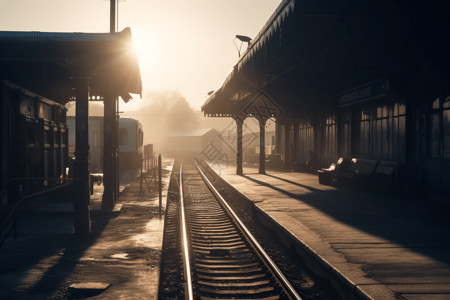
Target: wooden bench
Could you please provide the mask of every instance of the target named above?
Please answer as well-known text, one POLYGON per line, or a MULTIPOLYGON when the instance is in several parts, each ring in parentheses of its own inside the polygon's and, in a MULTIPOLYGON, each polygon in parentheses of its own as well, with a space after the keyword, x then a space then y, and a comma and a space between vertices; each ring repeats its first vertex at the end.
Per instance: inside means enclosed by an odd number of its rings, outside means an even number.
POLYGON ((320 184, 329 185, 337 185, 337 179, 340 173, 346 171, 352 162, 350 159, 347 159, 342 157, 341 156, 336 163, 331 163, 331 164, 329 168, 322 168, 318 170, 317 171, 319 182, 320 184))
POLYGON ((380 161, 375 171, 373 178, 373 191, 375 194, 384 195, 391 194, 397 191, 399 182, 398 181, 398 171, 399 163, 396 161, 380 161))
POLYGON ((372 184, 373 180, 373 175, 379 162, 376 160, 354 158, 348 169, 338 174, 338 185, 344 187, 350 187, 356 190, 368 190, 372 184))

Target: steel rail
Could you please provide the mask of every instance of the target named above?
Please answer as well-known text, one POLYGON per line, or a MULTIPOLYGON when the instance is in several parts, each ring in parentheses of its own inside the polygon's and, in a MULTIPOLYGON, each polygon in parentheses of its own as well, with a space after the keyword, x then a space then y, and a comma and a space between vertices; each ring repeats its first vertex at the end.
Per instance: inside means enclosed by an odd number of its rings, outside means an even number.
POLYGON ((183 181, 182 172, 183 166, 181 163, 180 170, 179 194, 180 202, 180 218, 181 238, 183 263, 185 284, 185 299, 194 300, 193 290, 193 286, 191 272, 191 266, 190 262, 188 241, 186 225, 185 209, 183 193, 183 181))
POLYGON ((234 219, 243 232, 262 258, 272 273, 275 277, 281 284, 283 289, 290 298, 300 300, 302 299, 288 280, 259 243, 254 237, 230 206, 213 185, 200 168, 196 162, 194 162, 201 176, 208 187, 211 191, 223 205, 234 219))

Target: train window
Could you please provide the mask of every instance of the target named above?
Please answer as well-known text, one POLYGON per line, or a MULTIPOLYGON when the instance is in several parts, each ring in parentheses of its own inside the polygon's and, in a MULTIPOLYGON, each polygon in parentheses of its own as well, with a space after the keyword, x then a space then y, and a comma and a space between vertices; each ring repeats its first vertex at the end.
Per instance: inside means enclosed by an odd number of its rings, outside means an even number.
POLYGON ((128 130, 125 128, 119 128, 119 145, 127 145, 128 143, 128 130))
POLYGON ((98 146, 98 130, 94 130, 93 133, 93 147, 97 148, 98 146))

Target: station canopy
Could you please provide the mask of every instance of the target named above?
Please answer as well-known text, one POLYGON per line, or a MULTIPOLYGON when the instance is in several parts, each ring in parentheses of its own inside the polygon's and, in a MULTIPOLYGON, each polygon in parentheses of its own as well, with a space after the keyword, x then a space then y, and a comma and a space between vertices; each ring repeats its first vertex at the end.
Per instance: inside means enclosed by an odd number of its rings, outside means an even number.
POLYGON ((89 83, 90 95, 109 96, 120 96, 124 99, 130 99, 129 94, 142 94, 142 85, 138 60, 132 46, 131 30, 127 28, 117 33, 71 33, 49 32, 24 32, 0 31, 0 78, 7 79, 25 88, 45 97, 64 104, 71 100, 75 100, 75 89, 77 79, 87 79, 89 83))
POLYGON ((307 1, 283 0, 257 35, 249 42, 248 47, 240 57, 221 87, 204 102, 202 110, 206 116, 220 117, 225 116, 249 116, 244 109, 257 99, 269 98, 281 108, 284 117, 296 117, 309 116, 319 111, 333 110, 337 105, 340 92, 380 78, 398 79, 398 88, 424 84, 419 77, 414 75, 417 70, 430 69, 429 73, 448 72, 449 56, 445 51, 450 31, 448 14, 450 6, 444 4, 435 7, 424 0, 413 2, 404 0, 388 1, 349 1, 341 0, 307 1))
POLYGON ((295 101, 296 96, 316 95, 310 91, 314 86, 306 75, 311 73, 312 65, 309 61, 300 61, 304 50, 300 46, 302 42, 298 40, 300 21, 299 23, 298 1, 292 0, 283 0, 278 7, 254 39, 252 39, 244 53, 240 57, 221 87, 206 100, 201 109, 205 115, 220 117, 225 116, 248 115, 245 111, 246 107, 263 93, 278 105, 285 115, 297 111, 307 111, 311 103, 306 101, 295 101))

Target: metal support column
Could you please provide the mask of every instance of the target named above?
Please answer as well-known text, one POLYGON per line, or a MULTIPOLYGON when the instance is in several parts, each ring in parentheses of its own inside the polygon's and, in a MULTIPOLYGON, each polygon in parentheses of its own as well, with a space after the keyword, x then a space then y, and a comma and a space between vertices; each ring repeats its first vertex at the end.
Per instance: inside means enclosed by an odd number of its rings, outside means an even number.
POLYGON ((118 113, 119 109, 118 104, 119 106, 119 99, 118 97, 114 97, 115 102, 114 121, 115 135, 113 141, 114 147, 113 164, 115 167, 114 173, 115 179, 113 187, 115 192, 116 197, 116 201, 117 201, 119 197, 120 186, 119 171, 120 173, 119 166, 119 115, 118 113))
POLYGON ((260 130, 260 148, 259 167, 259 174, 265 174, 265 126, 267 119, 262 117, 260 118, 258 118, 260 130))
POLYGON ((243 158, 242 139, 242 135, 244 118, 241 117, 241 116, 237 116, 233 118, 236 122, 237 132, 237 138, 236 159, 236 174, 239 175, 243 175, 243 158))
POLYGON ((292 150, 291 131, 291 122, 287 120, 286 122, 285 129, 285 167, 287 170, 291 170, 292 168, 292 150))
POLYGON ((294 121, 293 131, 294 129, 293 138, 294 138, 293 145, 293 154, 292 152, 293 161, 296 163, 298 163, 299 142, 299 122, 296 118, 294 121))
POLYGON ((76 90, 76 123, 75 142, 74 181, 74 201, 75 219, 74 230, 76 235, 82 238, 86 238, 90 232, 90 213, 89 209, 90 199, 90 194, 88 189, 90 177, 88 166, 89 151, 88 128, 89 104, 88 98, 89 96, 89 87, 87 79, 78 79, 76 90))
POLYGON ((103 167, 103 177, 104 191, 102 201, 102 209, 108 210, 112 210, 117 200, 117 195, 115 190, 116 182, 116 168, 114 163, 115 161, 115 146, 114 142, 116 134, 115 133, 115 99, 111 96, 106 96, 104 102, 104 144, 103 167))
MULTIPOLYGON (((118 130, 117 109, 116 109, 118 98, 109 91, 108 94, 104 101, 104 156, 103 160, 104 190, 102 201, 102 209, 108 210, 112 210, 118 198, 119 189, 118 170, 118 130)), ((110 0, 110 33, 115 33, 116 29, 117 0, 110 0)))

